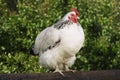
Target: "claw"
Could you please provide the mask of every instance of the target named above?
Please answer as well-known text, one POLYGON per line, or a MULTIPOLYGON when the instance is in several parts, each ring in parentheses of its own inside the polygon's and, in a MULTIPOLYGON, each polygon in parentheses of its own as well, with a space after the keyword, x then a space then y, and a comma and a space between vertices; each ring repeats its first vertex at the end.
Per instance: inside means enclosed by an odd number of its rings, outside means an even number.
POLYGON ((57 73, 60 73, 63 77, 64 75, 61 70, 56 69, 53 73, 59 72, 57 73))
POLYGON ((69 71, 73 72, 73 73, 77 71, 75 70, 70 69, 69 71))
POLYGON ((70 71, 74 73, 75 71, 76 73, 76 70, 68 69, 65 71, 70 71))

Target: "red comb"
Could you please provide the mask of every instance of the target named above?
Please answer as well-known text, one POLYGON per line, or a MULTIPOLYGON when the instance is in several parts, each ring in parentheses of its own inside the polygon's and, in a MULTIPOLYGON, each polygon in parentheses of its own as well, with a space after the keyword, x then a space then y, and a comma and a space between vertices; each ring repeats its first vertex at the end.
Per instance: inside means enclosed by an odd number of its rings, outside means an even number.
POLYGON ((79 15, 79 13, 77 9, 75 8, 70 8, 72 9, 70 10, 75 12, 78 17, 79 15))

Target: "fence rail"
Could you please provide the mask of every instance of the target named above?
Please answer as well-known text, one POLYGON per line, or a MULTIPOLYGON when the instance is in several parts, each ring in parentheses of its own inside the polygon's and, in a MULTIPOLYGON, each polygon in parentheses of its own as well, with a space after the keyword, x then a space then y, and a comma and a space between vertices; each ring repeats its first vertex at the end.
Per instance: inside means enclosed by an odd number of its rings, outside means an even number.
POLYGON ((102 70, 100 71, 83 71, 69 72, 64 72, 64 76, 63 76, 58 73, 27 73, 13 74, 0 74, 0 80, 120 80, 120 70, 102 70))

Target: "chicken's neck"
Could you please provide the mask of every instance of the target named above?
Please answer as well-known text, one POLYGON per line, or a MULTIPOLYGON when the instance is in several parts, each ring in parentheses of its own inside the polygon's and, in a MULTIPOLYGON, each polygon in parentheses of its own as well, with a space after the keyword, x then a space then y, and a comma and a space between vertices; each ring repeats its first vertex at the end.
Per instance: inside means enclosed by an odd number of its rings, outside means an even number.
POLYGON ((54 28, 59 29, 63 29, 66 25, 70 25, 74 23, 69 20, 67 20, 63 21, 65 20, 61 20, 57 22, 54 26, 54 28))

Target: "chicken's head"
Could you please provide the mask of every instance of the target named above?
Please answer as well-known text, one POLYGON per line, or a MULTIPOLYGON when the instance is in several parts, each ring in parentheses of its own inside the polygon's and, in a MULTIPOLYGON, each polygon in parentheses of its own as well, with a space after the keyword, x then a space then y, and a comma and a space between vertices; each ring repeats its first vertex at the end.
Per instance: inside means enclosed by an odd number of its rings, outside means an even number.
POLYGON ((70 13, 68 17, 68 19, 75 23, 77 23, 79 18, 79 14, 77 10, 78 9, 72 8, 70 13))

